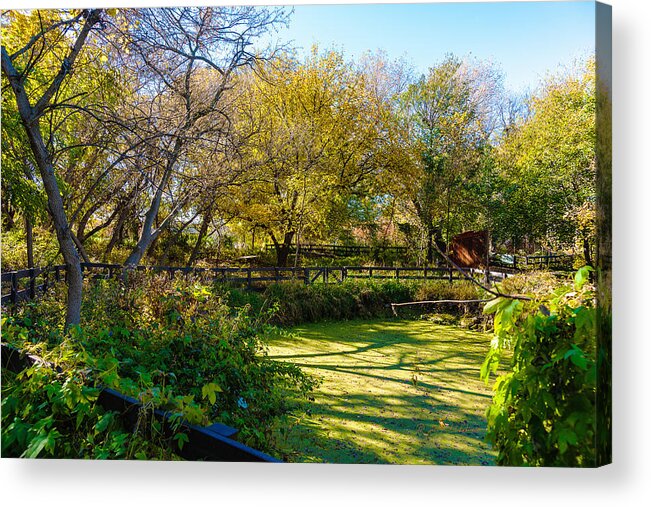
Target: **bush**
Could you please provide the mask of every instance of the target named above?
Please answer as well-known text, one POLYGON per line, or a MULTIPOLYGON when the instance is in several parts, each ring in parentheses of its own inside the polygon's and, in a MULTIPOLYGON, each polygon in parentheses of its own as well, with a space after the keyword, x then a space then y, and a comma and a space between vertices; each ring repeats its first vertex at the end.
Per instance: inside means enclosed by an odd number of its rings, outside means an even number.
POLYGON ((596 341, 594 290, 587 282, 589 268, 582 268, 577 274, 574 285, 559 288, 550 296, 536 296, 530 301, 500 298, 486 305, 485 313, 495 313, 494 326, 495 338, 482 368, 482 376, 488 381, 490 373, 497 372, 504 349, 512 350, 509 371, 499 376, 495 382, 493 402, 487 412, 488 426, 487 436, 498 452, 497 463, 501 465, 559 466, 569 467, 595 466, 597 352, 596 341))
MULTIPOLYGON (((38 343, 42 354, 69 351, 76 360, 66 365, 72 375, 87 378, 90 389, 100 385, 115 388, 128 395, 147 400, 153 406, 174 410, 192 422, 218 421, 239 428, 239 441, 268 452, 274 452, 273 429, 291 409, 286 400, 288 390, 306 394, 313 388, 315 382, 294 365, 267 359, 265 338, 277 331, 268 324, 269 312, 252 313, 248 304, 236 310, 226 305, 224 299, 204 285, 179 279, 134 273, 126 286, 114 280, 103 280, 86 286, 81 325, 66 336, 60 333, 64 313, 61 294, 50 294, 36 304, 26 305, 17 316, 8 320, 3 326, 16 331, 7 335, 7 341, 22 350, 38 343)), ((16 417, 16 411, 3 412, 3 432, 12 423, 4 417, 16 417)), ((25 449, 17 448, 10 452, 19 456, 25 449)), ((38 422, 28 418, 23 424, 33 425, 38 422)), ((54 417, 55 405, 50 405, 49 410, 54 417)))
POLYGON ((18 457, 33 458, 37 457, 115 459, 178 459, 168 444, 145 431, 143 426, 139 432, 124 427, 115 412, 108 412, 96 403, 100 390, 89 381, 88 359, 85 353, 74 349, 64 342, 46 351, 42 346, 31 345, 29 341, 33 338, 24 323, 11 319, 3 320, 3 338, 50 361, 54 361, 63 368, 59 371, 39 363, 17 374, 2 370, 2 457, 18 457))
POLYGON ((389 303, 412 301, 415 285, 391 280, 384 281, 364 280, 347 280, 339 284, 316 284, 306 285, 299 283, 290 283, 276 284, 269 286, 264 295, 277 310, 274 320, 278 324, 287 326, 305 322, 315 322, 325 320, 347 320, 357 318, 369 318, 392 315, 389 303))
MULTIPOLYGON (((9 231, 3 231, 1 236, 2 244, 2 270, 6 272, 16 270, 24 269, 28 266, 27 257, 26 237, 24 229, 20 228, 15 228, 9 231)), ((46 229, 39 227, 35 227, 33 236, 34 262, 35 266, 41 266, 62 263, 62 256, 59 254, 58 245, 55 235, 46 229)))

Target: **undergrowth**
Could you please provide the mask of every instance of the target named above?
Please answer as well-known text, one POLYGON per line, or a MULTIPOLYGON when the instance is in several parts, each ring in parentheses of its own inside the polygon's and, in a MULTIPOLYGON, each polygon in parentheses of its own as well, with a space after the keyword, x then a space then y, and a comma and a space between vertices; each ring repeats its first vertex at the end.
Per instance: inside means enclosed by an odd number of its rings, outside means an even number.
MULTIPOLYGON (((3 320, 3 341, 20 349, 32 351, 62 367, 64 373, 57 374, 35 367, 14 377, 3 371, 2 431, 4 456, 101 457, 139 457, 168 459, 169 455, 152 453, 146 445, 136 445, 137 450, 129 453, 121 447, 101 456, 73 443, 88 440, 104 414, 94 404, 98 386, 110 387, 139 399, 149 407, 170 410, 191 423, 202 424, 218 422, 238 428, 240 442, 267 452, 274 452, 273 430, 291 410, 286 395, 289 390, 307 395, 316 383, 296 366, 267 359, 265 342, 277 330, 267 323, 269 312, 251 312, 249 307, 231 308, 207 286, 177 279, 172 281, 162 276, 143 276, 125 286, 117 281, 99 281, 86 286, 81 325, 65 334, 61 332, 64 311, 60 289, 37 302, 23 306, 18 314, 3 320), (84 416, 70 428, 69 418, 80 410, 90 418, 83 426, 84 416), (67 397, 66 389, 71 388, 88 395, 67 397), (34 445, 47 429, 48 443, 34 445)), ((102 422, 100 439, 117 430, 102 422)))

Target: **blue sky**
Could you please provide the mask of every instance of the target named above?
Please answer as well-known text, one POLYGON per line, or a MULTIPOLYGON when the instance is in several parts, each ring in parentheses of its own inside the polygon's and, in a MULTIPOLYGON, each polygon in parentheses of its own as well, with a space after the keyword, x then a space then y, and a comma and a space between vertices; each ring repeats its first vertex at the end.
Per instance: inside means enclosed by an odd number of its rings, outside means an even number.
POLYGON ((335 47, 344 51, 347 56, 356 57, 368 50, 384 49, 391 59, 402 57, 413 65, 418 73, 422 73, 449 53, 462 57, 470 55, 480 59, 493 61, 504 71, 506 88, 516 91, 534 89, 547 72, 555 72, 579 59, 583 59, 594 51, 594 2, 497 2, 491 3, 388 4, 330 5, 296 5, 289 29, 282 29, 278 35, 284 40, 293 40, 295 45, 308 52, 314 42, 323 48, 335 47))

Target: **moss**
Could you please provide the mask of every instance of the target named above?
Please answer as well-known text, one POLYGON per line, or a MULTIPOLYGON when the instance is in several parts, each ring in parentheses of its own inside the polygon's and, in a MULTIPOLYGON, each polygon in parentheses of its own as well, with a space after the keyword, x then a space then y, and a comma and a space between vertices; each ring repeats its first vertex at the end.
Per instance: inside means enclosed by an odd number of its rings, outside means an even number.
POLYGON ((301 325, 271 341, 269 353, 272 358, 297 364, 305 371, 317 375, 323 382, 314 394, 314 401, 303 405, 304 415, 297 418, 292 430, 283 429, 285 458, 297 462, 477 465, 494 464, 494 453, 484 441, 486 426, 484 414, 491 400, 491 391, 479 378, 479 369, 490 343, 490 335, 425 321, 387 320, 372 320, 301 325))

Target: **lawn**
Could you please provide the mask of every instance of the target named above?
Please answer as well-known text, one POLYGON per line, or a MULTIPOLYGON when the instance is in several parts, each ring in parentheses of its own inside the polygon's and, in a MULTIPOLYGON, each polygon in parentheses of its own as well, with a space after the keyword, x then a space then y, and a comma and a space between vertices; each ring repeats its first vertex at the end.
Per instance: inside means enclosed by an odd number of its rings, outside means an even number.
POLYGON ((284 436, 288 460, 300 462, 470 465, 494 465, 494 454, 484 440, 486 424, 484 414, 491 398, 491 390, 479 378, 479 369, 490 344, 490 336, 452 326, 439 325, 423 320, 375 320, 312 324, 292 328, 291 334, 276 337, 270 344, 269 354, 272 358, 295 363, 322 380, 314 395, 314 401, 305 405, 293 428, 284 436))

